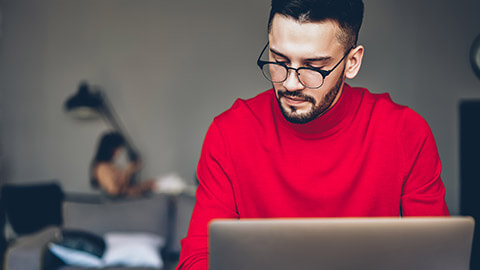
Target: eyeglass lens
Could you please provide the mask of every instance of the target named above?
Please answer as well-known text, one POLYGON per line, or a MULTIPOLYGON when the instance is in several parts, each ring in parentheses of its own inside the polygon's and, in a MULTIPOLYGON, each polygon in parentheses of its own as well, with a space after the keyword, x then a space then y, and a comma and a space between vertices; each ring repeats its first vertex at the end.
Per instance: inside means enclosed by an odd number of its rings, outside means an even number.
MULTIPOLYGON (((262 70, 263 73, 266 78, 267 79, 275 83, 279 83, 285 81, 288 76, 288 69, 284 66, 279 64, 271 63, 267 63, 263 65, 262 70)), ((312 88, 320 87, 323 83, 323 76, 318 72, 313 70, 307 69, 299 69, 297 72, 293 70, 291 71, 296 73, 297 77, 302 84, 307 87, 312 88)))

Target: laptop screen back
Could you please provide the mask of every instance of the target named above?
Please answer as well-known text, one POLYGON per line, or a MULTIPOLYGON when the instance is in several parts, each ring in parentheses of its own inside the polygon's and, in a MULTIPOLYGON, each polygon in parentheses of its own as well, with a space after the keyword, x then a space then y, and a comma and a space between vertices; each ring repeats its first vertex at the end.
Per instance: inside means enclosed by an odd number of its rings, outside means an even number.
POLYGON ((279 270, 312 269, 340 270, 353 269, 396 269, 441 270, 446 269, 468 270, 474 223, 471 217, 448 217, 444 218, 336 218, 301 219, 215 220, 210 225, 210 270, 274 269, 279 270))

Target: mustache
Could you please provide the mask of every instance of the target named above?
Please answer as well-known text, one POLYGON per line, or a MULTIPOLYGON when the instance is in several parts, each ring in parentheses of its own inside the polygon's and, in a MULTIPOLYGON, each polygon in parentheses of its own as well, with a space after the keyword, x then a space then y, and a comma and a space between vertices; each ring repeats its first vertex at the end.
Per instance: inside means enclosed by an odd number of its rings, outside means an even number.
POLYGON ((284 97, 288 98, 290 97, 298 99, 301 99, 310 103, 315 104, 315 100, 313 97, 306 95, 300 91, 290 92, 285 91, 287 90, 278 90, 278 94, 279 98, 284 97))

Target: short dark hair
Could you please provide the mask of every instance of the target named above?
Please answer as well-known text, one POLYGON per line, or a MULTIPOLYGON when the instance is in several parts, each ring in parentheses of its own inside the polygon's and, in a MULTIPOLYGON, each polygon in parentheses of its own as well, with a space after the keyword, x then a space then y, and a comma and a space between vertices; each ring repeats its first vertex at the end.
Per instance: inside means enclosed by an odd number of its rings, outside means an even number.
POLYGON ((94 157, 94 162, 108 162, 112 161, 115 150, 121 147, 126 145, 126 142, 123 136, 118 132, 114 131, 112 132, 108 132, 103 134, 98 144, 97 152, 94 157))
POLYGON ((270 14, 268 22, 268 31, 271 32, 271 26, 274 15, 278 14, 293 18, 301 22, 319 22, 327 20, 332 20, 338 23, 342 33, 336 37, 343 43, 347 49, 357 44, 358 35, 363 19, 364 5, 362 0, 272 0, 270 14))
POLYGON ((124 137, 119 132, 113 131, 104 133, 99 141, 96 153, 90 165, 90 177, 91 175, 90 181, 91 185, 95 188, 99 186, 98 181, 94 175, 94 171, 96 166, 101 162, 112 162, 114 154, 117 149, 121 147, 126 146, 126 142, 124 137))

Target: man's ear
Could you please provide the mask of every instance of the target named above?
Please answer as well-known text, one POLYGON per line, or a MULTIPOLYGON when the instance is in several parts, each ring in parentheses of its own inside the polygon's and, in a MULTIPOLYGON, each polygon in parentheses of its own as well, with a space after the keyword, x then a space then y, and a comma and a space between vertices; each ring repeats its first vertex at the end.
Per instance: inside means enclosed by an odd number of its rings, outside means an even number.
POLYGON ((350 52, 346 62, 345 73, 346 78, 351 79, 355 78, 358 73, 360 69, 364 53, 364 47, 361 45, 356 46, 358 47, 353 48, 351 52, 350 52))

